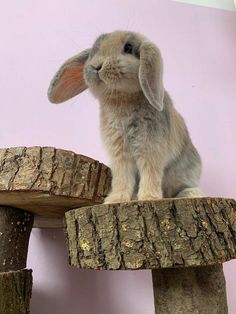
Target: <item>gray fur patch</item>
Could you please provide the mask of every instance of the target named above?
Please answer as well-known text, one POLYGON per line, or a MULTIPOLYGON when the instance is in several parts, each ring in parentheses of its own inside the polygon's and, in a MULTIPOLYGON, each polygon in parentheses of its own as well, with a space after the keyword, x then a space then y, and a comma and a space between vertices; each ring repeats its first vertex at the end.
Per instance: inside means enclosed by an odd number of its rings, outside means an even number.
POLYGON ((110 35, 107 33, 105 34, 103 34, 98 37, 95 42, 93 46, 92 47, 89 58, 91 59, 98 51, 102 41, 110 35))

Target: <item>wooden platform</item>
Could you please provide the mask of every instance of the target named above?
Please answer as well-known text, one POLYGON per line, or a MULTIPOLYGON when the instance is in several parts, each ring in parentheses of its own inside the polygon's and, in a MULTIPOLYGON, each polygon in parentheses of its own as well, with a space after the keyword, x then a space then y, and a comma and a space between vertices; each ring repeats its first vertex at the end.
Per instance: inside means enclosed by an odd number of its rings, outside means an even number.
POLYGON ((152 275, 155 309, 155 314, 187 314, 191 313, 212 314, 228 314, 225 279, 222 267, 222 263, 236 258, 236 200, 219 198, 180 198, 178 199, 164 199, 157 201, 135 201, 127 203, 105 204, 71 210, 66 213, 66 227, 69 261, 72 266, 83 269, 114 270, 133 270, 152 269, 152 275))
POLYGON ((32 285, 32 277, 31 270, 25 270, 29 238, 35 216, 34 227, 62 227, 62 219, 65 213, 65 224, 70 264, 75 267, 86 269, 111 270, 134 270, 151 269, 152 273, 155 310, 157 314, 175 313, 228 314, 225 281, 222 267, 222 263, 236 257, 236 200, 220 198, 192 198, 164 199, 156 201, 134 201, 127 203, 101 204, 111 187, 111 174, 109 168, 95 160, 69 151, 47 147, 17 147, 19 148, 0 149, 0 245, 0 290, 3 297, 0 297, 0 314, 17 313, 28 314, 32 285))
POLYGON ((85 269, 108 269, 112 270, 127 269, 152 269, 197 266, 219 264, 232 259, 236 257, 236 203, 233 199, 213 198, 195 198, 191 199, 165 199, 158 201, 153 201, 122 203, 109 205, 105 204, 75 209, 66 213, 66 225, 70 262, 72 266, 85 269))
POLYGON ((51 147, 15 147, 17 148, 0 149, 0 204, 18 208, 35 213, 40 218, 35 218, 35 226, 40 227, 56 227, 62 226, 61 222, 65 212, 70 209, 88 205, 92 205, 102 203, 110 188, 111 180, 110 169, 103 164, 91 158, 60 149, 56 149, 51 147))

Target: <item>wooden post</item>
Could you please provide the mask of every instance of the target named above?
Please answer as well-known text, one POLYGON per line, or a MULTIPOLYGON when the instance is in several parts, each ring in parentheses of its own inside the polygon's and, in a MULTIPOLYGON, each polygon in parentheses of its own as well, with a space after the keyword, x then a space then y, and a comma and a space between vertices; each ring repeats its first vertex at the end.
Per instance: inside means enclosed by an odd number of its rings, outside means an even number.
POLYGON ((32 270, 25 270, 27 259, 28 247, 29 239, 33 224, 33 214, 14 208, 4 206, 0 206, 0 314, 29 314, 29 303, 31 295, 32 285, 32 270))
POLYGON ((33 214, 14 208, 4 206, 0 206, 0 272, 11 271, 22 269, 26 267, 27 256, 29 239, 33 223, 33 214))
POLYGON ((154 290, 155 312, 157 314, 181 314, 185 313, 198 314, 228 314, 225 281, 222 265, 213 265, 211 266, 206 266, 183 268, 152 270, 153 286, 154 290))
POLYGON ((227 304, 224 277, 221 264, 236 257, 236 204, 234 200, 219 198, 200 198, 182 199, 165 199, 158 201, 135 202, 115 204, 106 204, 76 209, 66 212, 66 228, 70 265, 85 269, 115 270, 126 269, 152 269, 156 314, 227 314, 227 304))
POLYGON ((14 271, 10 272, 0 273, 0 314, 26 314, 30 313, 30 301, 32 289, 32 271, 24 269, 25 270, 14 271))

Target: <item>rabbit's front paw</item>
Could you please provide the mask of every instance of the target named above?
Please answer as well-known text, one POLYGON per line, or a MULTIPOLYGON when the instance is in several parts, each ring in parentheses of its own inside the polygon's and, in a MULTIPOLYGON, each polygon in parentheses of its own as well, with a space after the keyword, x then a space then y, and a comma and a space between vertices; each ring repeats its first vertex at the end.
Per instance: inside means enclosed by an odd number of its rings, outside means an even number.
POLYGON ((200 198, 204 196, 202 192, 198 187, 193 187, 195 188, 186 188, 178 193, 176 197, 179 198, 192 198, 197 197, 195 198, 199 197, 197 198, 201 197, 200 198))
POLYGON ((158 200, 162 198, 162 194, 160 193, 139 193, 138 195, 138 199, 139 201, 154 200, 158 200))
POLYGON ((129 202, 131 200, 131 196, 128 194, 123 192, 117 193, 118 192, 114 193, 110 193, 105 199, 104 203, 107 204, 112 203, 129 202))

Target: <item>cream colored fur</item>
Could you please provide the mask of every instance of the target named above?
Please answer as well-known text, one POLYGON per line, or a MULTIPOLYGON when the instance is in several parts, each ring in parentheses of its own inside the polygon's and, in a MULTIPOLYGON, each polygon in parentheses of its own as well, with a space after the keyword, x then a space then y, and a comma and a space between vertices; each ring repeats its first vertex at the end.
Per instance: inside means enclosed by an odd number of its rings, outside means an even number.
POLYGON ((171 99, 163 86, 163 67, 161 55, 159 49, 142 35, 129 32, 117 31, 99 37, 92 48, 84 51, 66 62, 59 70, 53 79, 49 89, 49 99, 53 102, 62 102, 81 92, 88 86, 91 91, 100 103, 100 122, 102 138, 111 159, 112 178, 112 190, 106 199, 106 203, 129 201, 136 197, 140 200, 151 200, 166 197, 197 197, 202 195, 198 185, 201 169, 201 163, 200 158, 190 139, 184 120, 174 107, 171 99))

